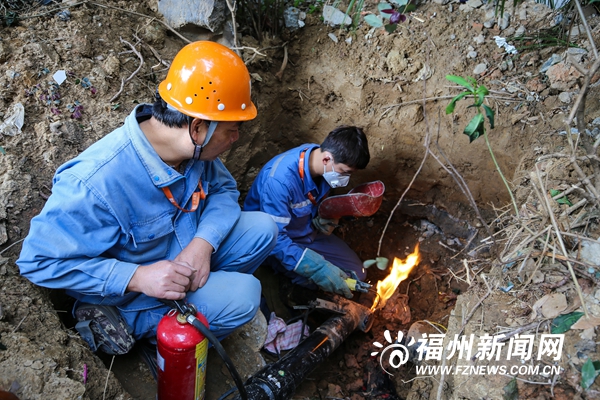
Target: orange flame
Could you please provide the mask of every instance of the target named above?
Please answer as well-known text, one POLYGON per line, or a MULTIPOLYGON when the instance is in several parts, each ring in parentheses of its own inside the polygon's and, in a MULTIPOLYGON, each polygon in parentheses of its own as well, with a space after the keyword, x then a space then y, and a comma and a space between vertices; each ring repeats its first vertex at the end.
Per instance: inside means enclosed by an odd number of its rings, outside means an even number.
POLYGON ((420 261, 419 245, 417 244, 413 253, 410 254, 404 261, 398 258, 395 258, 393 264, 390 274, 383 280, 377 283, 377 300, 371 309, 379 308, 383 308, 386 302, 394 293, 401 282, 407 278, 411 271, 420 261))

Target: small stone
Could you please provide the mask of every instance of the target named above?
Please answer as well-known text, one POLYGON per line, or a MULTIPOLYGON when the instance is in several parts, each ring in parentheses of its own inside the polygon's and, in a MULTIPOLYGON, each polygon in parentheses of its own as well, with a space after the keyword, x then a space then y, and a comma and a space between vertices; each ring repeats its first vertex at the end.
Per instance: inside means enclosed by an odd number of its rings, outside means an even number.
POLYGON ((335 43, 337 44, 338 43, 338 39, 336 35, 332 33, 328 33, 328 37, 335 43))
POLYGON ((526 9, 522 8, 521 8, 519 12, 519 19, 522 20, 526 20, 527 18, 527 13, 526 9))
POLYGON ((484 63, 480 63, 474 69, 472 74, 479 75, 483 73, 487 70, 487 65, 484 63))
POLYGON ((457 37, 453 34, 450 35, 450 40, 455 40, 456 38, 457 37))
POLYGON ((559 100, 564 103, 567 104, 571 103, 571 99, 572 95, 570 92, 561 92, 558 97, 559 97, 559 100))
POLYGON ((600 126, 600 117, 598 117, 594 119, 591 124, 594 126, 600 126))
POLYGON ((490 29, 494 26, 495 20, 496 19, 492 19, 485 21, 483 25, 486 29, 490 29))
POLYGON ((498 28, 499 26, 500 30, 504 30, 508 28, 510 24, 510 15, 506 13, 498 20, 498 28))
POLYGON ((323 18, 323 21, 331 26, 335 26, 343 24, 346 25, 352 25, 352 20, 350 16, 345 15, 345 13, 334 7, 329 5, 324 5, 322 14, 323 18))
POLYGON ((484 3, 480 0, 468 0, 466 4, 470 7, 474 9, 477 8, 481 7, 483 4, 484 3))
POLYGON ((520 26, 519 26, 515 32, 515 36, 518 37, 520 37, 524 35, 526 31, 526 28, 522 25, 520 26))
POLYGON ((477 57, 477 52, 475 51, 471 51, 467 53, 467 58, 473 59, 477 57))
POLYGON ((482 33, 474 38, 473 39, 477 45, 484 43, 485 39, 485 37, 482 33))

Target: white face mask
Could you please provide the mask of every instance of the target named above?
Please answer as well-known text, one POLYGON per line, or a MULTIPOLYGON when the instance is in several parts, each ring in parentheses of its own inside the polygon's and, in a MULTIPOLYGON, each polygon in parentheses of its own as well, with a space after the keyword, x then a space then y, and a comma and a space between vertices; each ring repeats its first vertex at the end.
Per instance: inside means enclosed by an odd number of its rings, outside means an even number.
POLYGON ((333 159, 332 162, 332 171, 327 173, 326 169, 326 165, 324 165, 324 172, 323 177, 327 182, 330 186, 332 188, 344 187, 348 185, 350 177, 350 174, 341 174, 335 171, 333 167, 333 159))

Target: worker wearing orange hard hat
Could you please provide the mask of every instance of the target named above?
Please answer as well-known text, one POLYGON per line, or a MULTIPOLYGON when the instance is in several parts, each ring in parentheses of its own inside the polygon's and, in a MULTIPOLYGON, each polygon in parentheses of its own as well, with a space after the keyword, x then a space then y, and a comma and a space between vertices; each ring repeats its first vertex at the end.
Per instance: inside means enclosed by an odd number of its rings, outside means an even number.
POLYGON ((155 103, 137 105, 121 126, 60 167, 56 173, 52 193, 41 213, 32 220, 18 263, 22 275, 41 286, 66 290, 75 299, 74 314, 78 321, 77 329, 94 350, 99 349, 110 354, 122 354, 129 350, 136 339, 154 338, 158 322, 169 307, 159 300, 184 300, 193 304, 206 317, 215 336, 222 338, 254 317, 260 302, 260 283, 252 274, 275 246, 277 227, 269 216, 261 212, 240 212, 236 182, 218 157, 238 139, 240 122, 254 119, 258 112, 251 99, 251 83, 248 71, 242 59, 227 47, 213 42, 200 41, 184 46, 175 57, 166 77, 159 85, 155 103))

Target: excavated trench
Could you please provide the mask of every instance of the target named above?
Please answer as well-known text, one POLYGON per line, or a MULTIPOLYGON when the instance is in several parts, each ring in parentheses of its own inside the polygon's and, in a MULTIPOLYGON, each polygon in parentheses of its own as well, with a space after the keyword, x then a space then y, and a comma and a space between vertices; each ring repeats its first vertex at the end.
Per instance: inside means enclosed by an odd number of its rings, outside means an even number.
MULTIPOLYGON (((393 339, 397 339, 398 333, 416 335, 424 332, 435 333, 431 327, 447 326, 447 319, 457 296, 469 286, 458 278, 465 277, 462 260, 466 255, 490 251, 486 245, 482 246, 479 230, 466 221, 461 220, 434 206, 412 201, 404 201, 394 214, 382 240, 381 235, 393 205, 389 199, 374 216, 367 218, 344 217, 338 233, 363 259, 374 258, 381 239, 381 256, 393 260, 395 256, 403 260, 419 246, 420 260, 383 308, 376 310, 372 316, 372 327, 366 332, 356 329, 326 358, 295 388, 296 398, 331 396, 343 397, 356 393, 371 399, 384 399, 405 398, 411 389, 408 381, 414 377, 414 368, 411 362, 399 368, 386 368, 392 375, 385 373, 378 357, 370 355, 379 349, 372 344, 377 341, 387 346, 385 332, 389 331, 393 339)), ((107 367, 111 369, 124 387, 134 398, 143 399, 156 397, 156 386, 149 368, 137 350, 114 358, 99 354, 107 367)), ((208 359, 206 396, 208 400, 217 399, 235 384, 215 350, 210 350, 208 359)), ((225 348, 234 353, 229 355, 245 375, 256 372, 259 366, 240 359, 234 339, 226 339, 225 348)), ((335 314, 326 310, 316 310, 307 315, 307 324, 312 332, 335 314)), ((373 284, 389 275, 390 267, 383 271, 374 266, 369 268, 367 281, 373 284)), ((260 270, 259 276, 264 286, 276 284, 278 279, 268 271, 260 270)), ((292 308, 279 304, 277 310, 283 310, 282 318, 301 317, 292 308)), ((297 304, 317 297, 317 292, 301 291, 297 304)), ((261 350, 260 357, 267 364, 275 363, 279 358, 261 350)), ((365 305, 366 294, 361 294, 352 300, 365 305)), ((73 321, 65 321, 68 327, 73 321)), ((255 358, 256 354, 244 356, 255 358)), ((282 352, 281 357, 289 352, 282 352)))

